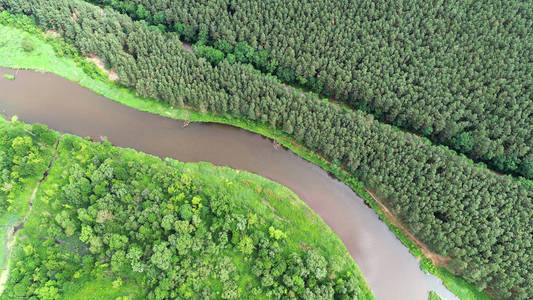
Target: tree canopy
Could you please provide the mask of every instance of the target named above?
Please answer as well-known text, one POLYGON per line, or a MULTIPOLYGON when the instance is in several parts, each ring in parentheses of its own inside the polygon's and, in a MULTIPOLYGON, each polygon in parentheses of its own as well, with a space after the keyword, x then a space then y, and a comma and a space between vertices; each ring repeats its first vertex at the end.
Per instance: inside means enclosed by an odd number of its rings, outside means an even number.
MULTIPOLYGON (((318 101, 307 93, 301 93, 289 88, 272 76, 266 76, 249 66, 224 60, 215 65, 191 52, 182 49, 178 33, 165 31, 144 21, 136 22, 110 8, 103 9, 81 1, 0 0, 0 7, 29 15, 45 29, 54 29, 77 46, 84 55, 93 54, 100 56, 118 73, 122 84, 136 89, 140 95, 159 99, 174 106, 188 105, 198 110, 230 115, 263 123, 284 132, 360 178, 383 199, 392 212, 406 224, 407 228, 437 253, 453 258, 447 268, 483 289, 488 289, 495 297, 504 298, 529 299, 533 292, 528 280, 533 272, 531 261, 533 188, 530 181, 509 176, 500 176, 445 147, 432 145, 427 139, 401 131, 375 120, 373 116, 360 111, 348 111, 318 101)), ((453 137, 462 150, 475 149, 475 135, 461 133, 453 137)), ((246 58, 249 49, 243 45, 238 53, 246 58)), ((249 243, 245 240, 241 245, 242 249, 249 249, 249 243)), ((229 46, 221 44, 218 49, 223 52, 229 46)), ((188 216, 188 208, 184 208, 183 214, 188 216)), ((506 126, 496 126, 498 131, 506 126)), ((519 111, 527 113, 528 108, 519 111)))
MULTIPOLYGON (((283 82, 300 85, 374 114, 380 120, 421 133, 453 148, 477 160, 487 161, 496 170, 533 178, 533 97, 532 86, 533 6, 530 1, 331 1, 326 3, 318 0, 292 1, 195 1, 135 0, 127 1, 105 0, 89 0, 94 3, 111 6, 137 20, 144 20, 164 30, 177 31, 185 41, 206 44, 233 54, 238 62, 251 64, 266 73, 274 74, 283 82), (466 148, 459 137, 470 136, 470 145, 466 148)), ((220 59, 209 53, 207 59, 217 64, 220 59)))
MULTIPOLYGON (((279 299, 285 297, 300 299, 374 299, 373 295, 340 239, 289 190, 256 175, 213 166, 205 163, 187 164, 168 159, 164 161, 142 153, 87 141, 75 136, 64 135, 59 144, 56 159, 38 190, 33 210, 18 236, 7 284, 0 298, 59 299, 77 299, 84 289, 103 281, 110 291, 91 290, 91 297, 103 299, 133 299, 133 295, 143 299, 225 299, 252 298, 279 299)), ((10 136, 12 146, 22 159, 32 158, 31 139, 21 129, 26 125, 18 125, 16 130, 1 128, 0 137, 10 136)), ((32 132, 55 133, 35 125, 32 132)), ((30 173, 20 177, 27 180, 30 173)), ((47 160, 53 154, 49 150, 47 160)))

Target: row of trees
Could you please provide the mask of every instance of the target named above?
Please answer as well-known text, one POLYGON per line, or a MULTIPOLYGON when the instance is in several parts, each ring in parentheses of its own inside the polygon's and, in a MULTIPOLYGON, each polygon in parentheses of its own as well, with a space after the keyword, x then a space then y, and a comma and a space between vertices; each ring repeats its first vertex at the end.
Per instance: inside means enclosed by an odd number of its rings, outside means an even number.
MULTIPOLYGON (((288 221, 284 225, 272 214, 255 209, 251 202, 237 203, 235 195, 244 194, 255 197, 253 189, 239 182, 224 180, 206 182, 182 163, 161 160, 104 144, 91 143, 75 136, 64 136, 59 147, 59 158, 55 161, 36 201, 40 213, 22 233, 29 235, 30 239, 18 239, 16 256, 3 296, 10 299, 21 298, 57 299, 62 295, 71 295, 96 279, 113 281, 113 289, 119 289, 125 281, 137 289, 143 299, 248 299, 258 297, 277 299, 288 297, 299 299, 373 299, 367 286, 348 253, 337 248, 325 249, 335 254, 327 259, 321 254, 325 247, 313 242, 296 238, 291 232, 302 229, 292 227, 288 221), (337 265, 340 260, 351 261, 351 264, 337 265), (309 246, 299 248, 301 242, 309 246)), ((89 296, 106 298, 94 290, 89 296)), ((121 295, 130 295, 133 291, 124 290, 121 295)), ((297 223, 306 226, 309 219, 297 223)))
POLYGON ((507 1, 446 2, 418 1, 397 2, 364 0, 360 1, 337 1, 326 3, 317 0, 295 1, 193 1, 137 0, 124 1, 110 0, 89 0, 89 2, 110 6, 138 20, 145 20, 163 30, 176 31, 186 42, 196 42, 203 47, 208 43, 211 62, 219 63, 225 53, 229 62, 250 63, 264 72, 274 74, 285 83, 301 85, 332 98, 342 100, 355 107, 372 113, 380 120, 421 133, 476 159, 485 161, 496 170, 533 178, 533 103, 532 80, 533 8, 531 2, 507 1))
POLYGON ((110 9, 102 9, 80 1, 0 0, 1 6, 14 12, 30 15, 44 28, 56 30, 73 43, 85 54, 93 53, 101 57, 119 73, 121 83, 134 88, 143 96, 157 98, 174 106, 189 105, 203 111, 226 113, 268 124, 293 136, 297 140, 358 176, 385 201, 414 234, 439 254, 453 257, 448 268, 483 289, 489 287, 496 297, 526 299, 533 295, 532 286, 527 282, 532 270, 530 248, 531 242, 533 188, 530 181, 516 179, 509 176, 499 176, 444 147, 432 146, 426 139, 399 131, 390 126, 380 123, 362 112, 346 111, 327 105, 287 88, 274 78, 266 76, 245 65, 222 61, 217 67, 181 48, 178 36, 173 33, 162 33, 110 9))

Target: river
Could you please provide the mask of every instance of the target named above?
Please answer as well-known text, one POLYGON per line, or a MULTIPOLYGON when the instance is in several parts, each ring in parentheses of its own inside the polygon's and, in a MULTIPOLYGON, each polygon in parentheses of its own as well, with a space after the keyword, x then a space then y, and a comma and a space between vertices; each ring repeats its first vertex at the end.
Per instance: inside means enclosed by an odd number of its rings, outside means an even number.
POLYGON ((214 164, 249 171, 268 178, 290 188, 320 216, 339 236, 360 268, 378 300, 426 300, 430 290, 434 290, 444 299, 458 299, 444 287, 438 278, 423 273, 419 268, 419 263, 400 242, 371 208, 347 186, 320 168, 283 148, 274 147, 273 141, 256 134, 231 126, 208 123, 191 123, 185 127, 183 122, 136 110, 117 103, 56 75, 31 71, 18 71, 15 80, 4 79, 3 74, 15 74, 15 70, 0 68, 0 113, 9 117, 16 114, 21 121, 29 123, 43 123, 56 130, 81 136, 92 136, 95 140, 105 136, 113 145, 131 148, 162 157, 168 157, 187 162, 207 161, 214 164))

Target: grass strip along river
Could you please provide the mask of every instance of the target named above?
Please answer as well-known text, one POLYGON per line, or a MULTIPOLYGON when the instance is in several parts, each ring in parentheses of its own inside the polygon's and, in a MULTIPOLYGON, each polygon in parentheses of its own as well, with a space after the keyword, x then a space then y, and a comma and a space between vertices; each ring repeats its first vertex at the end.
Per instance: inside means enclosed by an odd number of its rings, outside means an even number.
MULTIPOLYGON (((267 129, 255 127, 251 124, 219 116, 205 115, 183 109, 174 109, 157 102, 136 97, 133 92, 102 81, 94 80, 83 72, 72 60, 56 57, 52 47, 29 35, 37 48, 30 54, 20 51, 1 51, 0 60, 4 66, 45 70, 56 73, 91 89, 95 92, 138 109, 148 111, 172 118, 188 120, 181 122, 128 108, 54 75, 3 69, 1 73, 15 75, 15 80, 1 79, 2 92, 0 110, 5 115, 19 115, 21 120, 32 123, 39 122, 61 131, 98 139, 104 136, 115 145, 132 148, 163 157, 171 157, 184 161, 209 161, 215 164, 250 171, 272 179, 292 189, 340 236, 364 274, 378 299, 426 299, 429 290, 436 290, 443 298, 454 299, 453 295, 443 287, 438 279, 422 272, 417 261, 379 218, 377 214, 345 184, 332 178, 322 169, 302 159, 295 154, 260 136, 237 128, 218 124, 193 123, 199 121, 227 123, 248 129, 270 137, 276 134, 267 129)), ((329 170, 327 162, 295 145, 287 138, 280 137, 276 139, 307 159, 329 170)), ((21 38, 23 32, 6 27, 0 27, 3 37, 8 41, 21 38)), ((472 298, 477 297, 464 289, 461 298, 472 298)))

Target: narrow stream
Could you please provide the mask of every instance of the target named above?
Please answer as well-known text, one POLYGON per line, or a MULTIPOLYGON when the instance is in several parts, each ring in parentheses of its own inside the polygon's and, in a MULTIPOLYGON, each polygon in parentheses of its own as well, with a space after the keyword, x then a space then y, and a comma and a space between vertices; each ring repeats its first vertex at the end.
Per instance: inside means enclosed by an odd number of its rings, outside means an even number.
POLYGON ((440 279, 422 272, 417 261, 378 217, 351 189, 341 182, 329 176, 327 172, 283 148, 277 149, 271 140, 235 127, 208 123, 192 123, 184 128, 183 122, 135 110, 95 94, 89 90, 53 74, 30 71, 19 71, 14 81, 1 77, 5 73, 14 74, 15 70, 0 68, 0 114, 7 116, 17 115, 21 121, 32 123, 43 123, 56 130, 81 136, 90 136, 96 139, 105 136, 114 145, 131 148, 162 157, 169 157, 188 162, 207 161, 211 163, 249 171, 271 179, 290 188, 317 213, 338 234, 361 269, 378 300, 426 300, 430 290, 434 290, 444 299, 458 299, 441 284, 440 279))

